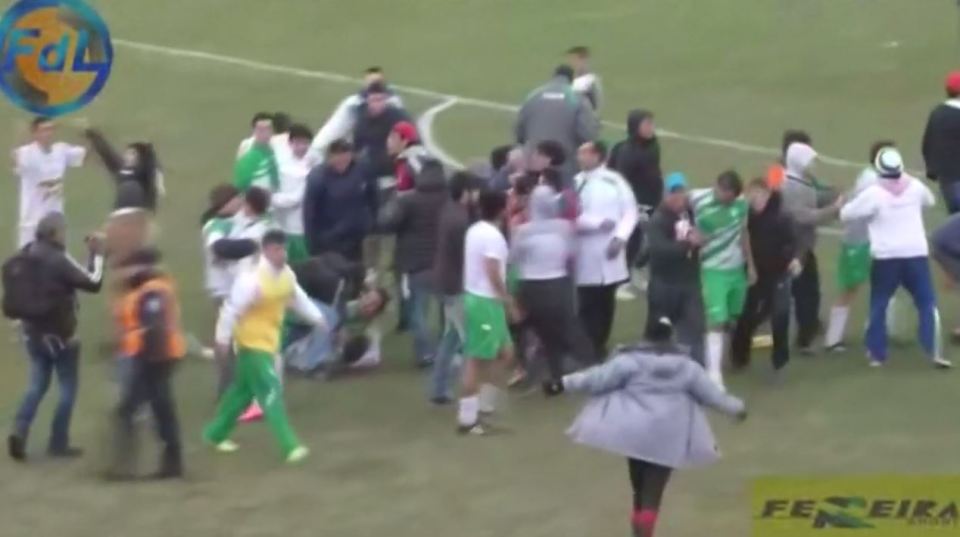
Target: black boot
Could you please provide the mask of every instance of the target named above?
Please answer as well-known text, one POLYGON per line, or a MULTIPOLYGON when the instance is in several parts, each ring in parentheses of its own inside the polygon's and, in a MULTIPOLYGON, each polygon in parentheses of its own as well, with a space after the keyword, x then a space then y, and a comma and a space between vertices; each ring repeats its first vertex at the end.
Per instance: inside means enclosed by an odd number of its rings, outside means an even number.
POLYGON ((8 453, 11 458, 19 462, 25 461, 26 457, 26 439, 20 435, 14 434, 10 434, 8 437, 8 453))

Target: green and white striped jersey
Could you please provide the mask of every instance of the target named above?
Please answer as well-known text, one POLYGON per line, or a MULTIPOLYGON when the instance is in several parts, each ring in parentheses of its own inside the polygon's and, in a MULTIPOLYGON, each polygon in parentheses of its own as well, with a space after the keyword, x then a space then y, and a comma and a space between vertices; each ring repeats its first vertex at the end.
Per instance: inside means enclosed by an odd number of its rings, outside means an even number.
POLYGON ((713 189, 699 189, 691 191, 690 200, 694 211, 697 227, 704 237, 704 243, 699 253, 702 268, 726 270, 742 268, 746 262, 741 240, 748 215, 748 203, 741 197, 728 204, 719 203, 715 198, 713 189))

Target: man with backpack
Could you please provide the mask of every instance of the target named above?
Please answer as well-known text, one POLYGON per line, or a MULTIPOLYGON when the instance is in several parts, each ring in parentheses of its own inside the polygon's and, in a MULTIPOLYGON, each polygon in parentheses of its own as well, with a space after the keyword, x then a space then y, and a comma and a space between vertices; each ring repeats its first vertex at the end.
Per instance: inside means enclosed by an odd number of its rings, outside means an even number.
POLYGON ((95 293, 103 286, 103 240, 95 235, 87 238, 88 262, 84 269, 65 250, 66 223, 62 213, 52 212, 42 218, 37 226, 36 239, 4 263, 2 273, 4 291, 2 304, 5 317, 23 322, 26 348, 31 362, 30 380, 27 391, 18 409, 8 443, 9 456, 18 461, 26 459, 26 445, 30 426, 55 372, 60 386, 60 399, 54 414, 48 452, 51 456, 70 458, 80 456, 83 452, 69 443, 69 426, 78 386, 79 341, 75 338, 77 323, 77 290, 95 293))

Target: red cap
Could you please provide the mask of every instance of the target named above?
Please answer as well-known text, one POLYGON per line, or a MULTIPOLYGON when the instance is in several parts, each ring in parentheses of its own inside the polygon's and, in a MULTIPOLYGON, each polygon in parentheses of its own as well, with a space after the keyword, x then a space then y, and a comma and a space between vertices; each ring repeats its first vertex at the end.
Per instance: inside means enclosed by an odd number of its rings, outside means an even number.
POLYGON ((960 94, 960 71, 951 71, 947 76, 945 82, 945 87, 947 92, 953 95, 960 94))
POLYGON ((419 136, 415 126, 409 122, 404 121, 398 123, 393 127, 392 132, 397 134, 403 141, 409 144, 419 141, 419 136))

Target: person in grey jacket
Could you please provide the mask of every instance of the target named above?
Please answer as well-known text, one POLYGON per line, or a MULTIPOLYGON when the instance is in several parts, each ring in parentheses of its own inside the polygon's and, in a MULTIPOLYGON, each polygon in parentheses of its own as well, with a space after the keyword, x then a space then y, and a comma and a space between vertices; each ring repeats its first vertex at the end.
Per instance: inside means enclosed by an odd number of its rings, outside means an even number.
POLYGON ((814 250, 817 232, 817 226, 836 218, 843 203, 843 198, 839 197, 826 207, 821 202, 822 189, 811 172, 818 153, 809 145, 801 142, 794 142, 787 147, 785 155, 785 176, 782 192, 783 207, 796 224, 798 258, 802 265, 802 270, 792 283, 792 291, 798 328, 797 345, 802 351, 809 353, 814 339, 820 329, 819 313, 821 296, 818 263, 814 250))
POLYGON ((569 355, 587 364, 594 363, 592 345, 579 321, 574 301, 574 286, 569 273, 576 247, 574 225, 560 216, 559 193, 550 186, 542 185, 533 188, 528 205, 529 221, 513 229, 510 257, 519 274, 519 302, 527 315, 526 322, 542 343, 550 378, 543 385, 545 394, 550 396, 560 393, 559 383, 563 374, 563 359, 569 355))
MULTIPOLYGON (((528 155, 532 153, 538 143, 547 140, 555 140, 561 144, 566 155, 572 156, 583 143, 596 139, 600 129, 600 125, 594 110, 587 99, 578 94, 572 87, 573 73, 571 67, 563 65, 557 68, 552 79, 532 92, 521 106, 515 126, 516 141, 526 147, 528 155)), ((564 177, 571 177, 577 172, 575 159, 568 157, 562 170, 564 177)))
POLYGON ((620 348, 608 363, 563 377, 564 391, 588 393, 591 397, 568 431, 568 435, 577 443, 628 458, 634 500, 631 520, 635 537, 653 537, 663 492, 673 470, 712 463, 719 458, 716 442, 702 407, 706 406, 741 420, 746 419, 746 408, 743 401, 722 391, 708 376, 702 367, 672 343, 672 327, 668 319, 664 318, 647 328, 647 341, 635 346, 620 348))

